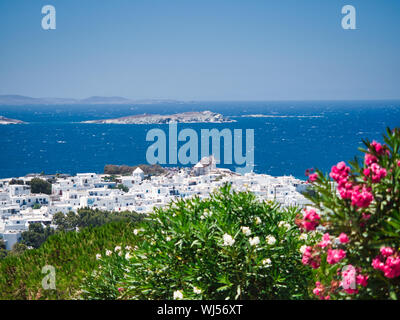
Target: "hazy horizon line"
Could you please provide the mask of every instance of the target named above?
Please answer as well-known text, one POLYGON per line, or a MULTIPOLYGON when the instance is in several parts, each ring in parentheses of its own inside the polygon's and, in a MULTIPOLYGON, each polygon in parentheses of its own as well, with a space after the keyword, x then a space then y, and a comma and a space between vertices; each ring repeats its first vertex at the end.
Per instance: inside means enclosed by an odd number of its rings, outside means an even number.
POLYGON ((347 102, 351 102, 382 101, 400 101, 400 97, 394 98, 375 98, 371 99, 359 98, 351 98, 347 99, 339 98, 338 99, 334 98, 329 99, 309 98, 287 99, 283 98, 281 99, 267 98, 259 99, 261 98, 253 99, 252 98, 246 99, 191 99, 169 98, 154 97, 150 98, 133 98, 124 96, 114 95, 89 95, 81 98, 71 97, 49 96, 45 97, 45 96, 36 97, 28 95, 18 94, 10 93, 12 94, 0 94, 0 97, 11 96, 35 99, 52 99, 73 100, 77 100, 77 101, 90 99, 91 98, 121 98, 127 100, 131 100, 128 102, 134 102, 144 100, 162 100, 167 101, 190 102, 347 102))

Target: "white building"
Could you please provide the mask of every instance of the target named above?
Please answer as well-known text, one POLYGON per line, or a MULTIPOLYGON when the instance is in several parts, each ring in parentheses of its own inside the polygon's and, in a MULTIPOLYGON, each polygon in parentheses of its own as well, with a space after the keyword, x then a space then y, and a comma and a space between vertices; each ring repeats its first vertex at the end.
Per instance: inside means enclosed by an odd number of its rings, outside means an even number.
MULTIPOLYGON (((66 214, 71 211, 76 212, 81 208, 87 207, 95 209, 117 212, 128 210, 140 213, 149 213, 156 207, 162 207, 175 200, 197 196, 203 199, 207 197, 214 191, 227 183, 231 184, 232 188, 237 191, 252 191, 259 200, 275 200, 283 206, 307 206, 309 203, 300 192, 304 191, 307 187, 304 181, 299 180, 291 176, 275 177, 263 174, 250 173, 243 175, 224 169, 217 168, 215 158, 211 156, 202 158, 191 170, 187 168, 168 170, 166 174, 145 179, 144 171, 138 167, 128 176, 119 176, 115 178, 128 188, 128 193, 115 188, 117 182, 111 182, 105 179, 106 175, 98 175, 94 173, 82 173, 72 177, 65 176, 55 177, 55 181, 52 185, 52 195, 38 194, 31 194, 29 186, 25 185, 9 185, 9 179, 0 180, 0 235, 7 243, 7 248, 11 248, 14 243, 19 240, 20 234, 28 228, 31 221, 50 223, 54 214, 58 212, 66 214), (32 209, 37 204, 41 209, 32 209)), ((17 179, 27 181, 33 177, 23 177, 17 179)))

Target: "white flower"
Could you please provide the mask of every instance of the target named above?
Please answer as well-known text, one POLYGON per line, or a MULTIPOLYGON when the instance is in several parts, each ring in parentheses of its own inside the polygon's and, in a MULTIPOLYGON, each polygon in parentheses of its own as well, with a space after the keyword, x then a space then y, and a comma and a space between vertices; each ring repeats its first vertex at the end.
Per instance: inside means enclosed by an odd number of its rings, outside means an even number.
POLYGON ((205 209, 203 213, 200 217, 200 219, 203 219, 201 220, 208 218, 206 217, 210 217, 212 216, 212 212, 211 212, 207 209, 205 209))
POLYGON ((241 227, 242 232, 247 236, 249 236, 251 233, 251 229, 248 227, 245 226, 241 227))
POLYGON ((262 264, 267 267, 270 267, 272 264, 271 260, 269 258, 265 258, 267 259, 262 260, 262 264))
POLYGON ((300 252, 303 254, 304 253, 307 247, 307 245, 303 245, 302 247, 301 245, 300 252))
POLYGON ((183 294, 181 290, 178 290, 173 293, 173 297, 175 300, 179 300, 183 299, 183 294))
POLYGON ((106 255, 109 256, 112 254, 112 251, 108 250, 106 250, 106 255))
POLYGON ((139 230, 138 229, 134 229, 133 233, 135 234, 133 235, 137 235, 139 232, 139 230))
POLYGON ((291 225, 290 227, 290 224, 284 221, 280 221, 278 225, 278 227, 285 227, 286 229, 290 229, 291 225))
POLYGON ((299 237, 300 240, 307 240, 308 236, 306 233, 302 233, 299 237))
POLYGON ((121 256, 122 256, 122 251, 119 251, 118 255, 121 256))
POLYGON ((274 245, 276 242, 276 240, 274 236, 270 235, 266 237, 266 240, 269 245, 274 245))
POLYGON ((170 241, 171 239, 170 235, 169 237, 168 235, 166 238, 166 241, 170 241))
POLYGON ((194 293, 197 294, 201 294, 202 293, 201 289, 200 289, 196 287, 194 287, 193 290, 194 293))
POLYGON ((101 254, 96 254, 96 260, 97 260, 101 259, 101 254))
POLYGON ((224 234, 223 239, 224 243, 222 244, 225 246, 232 246, 235 242, 235 240, 228 234, 224 234))
POLYGON ((129 252, 125 254, 125 259, 128 260, 132 257, 131 256, 129 253, 129 252))
POLYGON ((257 237, 251 238, 249 239, 250 245, 253 246, 257 246, 260 242, 260 241, 259 237, 255 236, 257 237))
POLYGON ((262 221, 260 221, 262 220, 258 217, 255 218, 255 222, 258 226, 259 223, 260 225, 262 221))
POLYGON ((125 249, 127 250, 131 250, 133 248, 130 246, 126 246, 125 249))
POLYGON ((115 248, 115 252, 120 251, 121 250, 121 246, 116 246, 115 248))

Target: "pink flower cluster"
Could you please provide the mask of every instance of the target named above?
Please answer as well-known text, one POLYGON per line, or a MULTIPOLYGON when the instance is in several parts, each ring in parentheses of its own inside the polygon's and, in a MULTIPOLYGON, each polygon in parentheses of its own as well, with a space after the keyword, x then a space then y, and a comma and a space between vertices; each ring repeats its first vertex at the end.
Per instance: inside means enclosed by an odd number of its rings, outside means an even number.
POLYGON ((330 245, 331 243, 330 237, 329 233, 325 233, 322 238, 322 240, 318 245, 322 248, 324 248, 330 245))
POLYGON ((365 274, 361 274, 361 270, 360 268, 356 269, 353 265, 349 265, 345 267, 347 268, 343 268, 341 273, 342 277, 342 281, 340 285, 341 285, 343 289, 346 293, 351 294, 358 293, 358 290, 356 285, 360 285, 364 287, 366 287, 368 283, 368 280, 369 276, 365 274))
POLYGON ((373 259, 372 265, 374 269, 384 271, 384 276, 388 278, 394 278, 400 276, 400 258, 397 252, 393 248, 387 247, 382 247, 380 250, 380 255, 373 259))
POLYGON ((350 167, 346 166, 345 162, 341 161, 343 162, 339 162, 336 166, 333 166, 331 170, 330 177, 333 179, 340 185, 347 182, 348 176, 350 171, 350 167))
MULTIPOLYGON (((331 236, 327 233, 325 234, 324 234, 321 242, 320 242, 319 246, 324 247, 325 247, 331 244, 330 237, 331 236)), ((341 242, 339 243, 345 244, 349 242, 349 238, 348 237, 345 233, 341 233, 337 239, 341 242)))
POLYGON ((351 197, 352 205, 355 206, 362 208, 367 208, 373 200, 373 196, 371 192, 371 189, 364 186, 363 187, 359 186, 354 186, 353 188, 351 197))
POLYGON ((366 166, 369 166, 374 163, 377 163, 378 161, 377 157, 371 154, 367 153, 366 153, 364 158, 364 162, 366 166))
POLYGON ((387 171, 386 169, 381 167, 376 163, 372 163, 370 167, 365 168, 363 171, 364 175, 367 177, 371 176, 371 179, 373 183, 378 183, 387 175, 387 171))
POLYGON ((335 264, 339 262, 346 257, 346 253, 344 250, 340 249, 328 249, 327 256, 327 262, 330 264, 335 264))
MULTIPOLYGON (((350 169, 344 162, 340 162, 335 166, 333 166, 331 170, 330 177, 335 180, 338 184, 338 189, 340 196, 344 199, 352 199, 352 205, 364 208, 367 208, 373 200, 373 196, 369 189, 365 187, 355 186, 348 180, 350 169)), ((382 175, 379 171, 379 177, 382 175)))
POLYGON ((309 177, 308 181, 306 182, 315 182, 317 180, 318 176, 318 174, 317 173, 313 173, 314 169, 307 169, 305 173, 305 175, 309 177))
POLYGON ((302 262, 304 265, 308 265, 315 269, 319 268, 321 261, 321 259, 318 252, 314 251, 316 250, 309 246, 307 246, 303 254, 302 258, 302 262))
POLYGON ((320 221, 320 217, 313 208, 308 210, 304 209, 304 212, 303 219, 300 226, 308 231, 310 231, 315 230, 315 229, 318 225, 320 221))
POLYGON ((358 291, 356 285, 356 270, 352 265, 348 265, 347 268, 344 268, 341 273, 342 277, 342 281, 340 285, 341 285, 343 289, 346 293, 351 294, 358 293, 358 291))
POLYGON ((309 177, 309 181, 314 182, 317 180, 318 176, 318 174, 316 173, 312 173, 314 174, 310 174, 309 177))
POLYGON ((379 143, 375 141, 374 140, 371 144, 371 146, 375 151, 378 155, 382 155, 386 153, 384 152, 387 152, 384 147, 385 146, 383 146, 379 143))
POLYGON ((324 296, 325 288, 320 282, 316 282, 315 285, 317 286, 313 289, 313 293, 318 296, 321 300, 328 300, 330 299, 330 295, 324 296))

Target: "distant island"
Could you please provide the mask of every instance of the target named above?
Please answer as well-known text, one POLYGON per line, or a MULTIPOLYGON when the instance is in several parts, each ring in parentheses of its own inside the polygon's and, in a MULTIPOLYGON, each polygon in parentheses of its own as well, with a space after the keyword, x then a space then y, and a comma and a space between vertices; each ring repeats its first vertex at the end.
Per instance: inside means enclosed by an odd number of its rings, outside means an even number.
POLYGON ((0 125, 17 124, 24 124, 26 123, 20 120, 7 118, 2 116, 0 116, 0 125))
POLYGON ((160 99, 134 100, 116 96, 110 97, 95 96, 83 99, 61 98, 35 98, 26 96, 16 95, 0 95, 0 105, 14 106, 19 105, 85 105, 118 105, 141 104, 148 104, 171 103, 181 103, 180 101, 165 99, 160 99))
POLYGON ((209 111, 203 111, 201 112, 187 112, 174 114, 170 115, 150 114, 145 114, 122 117, 121 118, 107 119, 84 121, 81 123, 108 124, 166 124, 175 122, 180 123, 217 123, 234 122, 236 121, 225 117, 223 115, 209 111))

